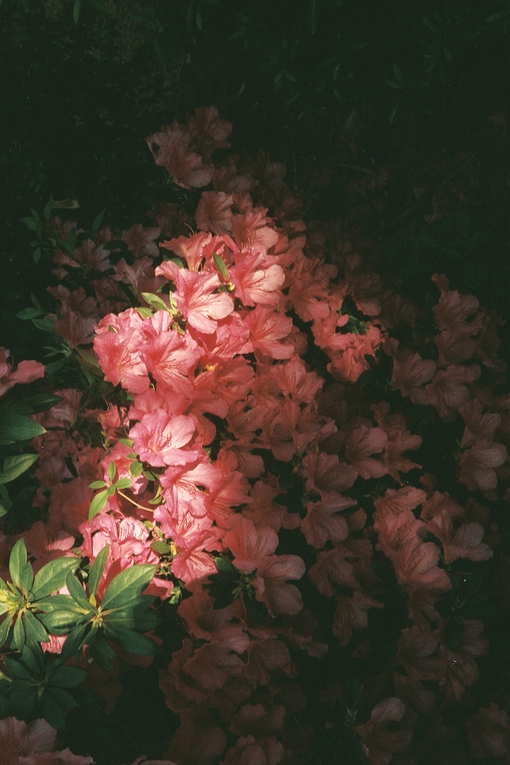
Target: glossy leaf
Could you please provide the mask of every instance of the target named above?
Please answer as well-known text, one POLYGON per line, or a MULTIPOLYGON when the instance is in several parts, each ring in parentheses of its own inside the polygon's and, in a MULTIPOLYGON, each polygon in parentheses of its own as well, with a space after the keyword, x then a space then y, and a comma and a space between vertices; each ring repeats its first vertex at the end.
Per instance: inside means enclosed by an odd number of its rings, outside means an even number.
POLYGON ((0 483, 5 484, 14 480, 27 470, 38 458, 38 454, 28 454, 13 455, 6 457, 4 461, 3 469, 0 473, 0 483))
POLYGON ((88 590, 90 595, 95 595, 100 580, 102 576, 108 559, 110 547, 107 544, 98 554, 89 572, 88 581, 88 590))
POLYGON ((89 511, 89 521, 93 520, 96 515, 103 510, 107 503, 108 499, 108 490, 103 490, 98 493, 94 498, 91 503, 89 511))
POLYGON ((135 565, 121 572, 115 577, 106 590, 102 603, 103 610, 117 608, 121 607, 127 603, 142 592, 148 585, 157 571, 157 566, 149 564, 143 564, 141 565, 135 565))
POLYGON ((35 577, 32 590, 34 599, 39 600, 53 594, 63 586, 70 571, 74 571, 79 566, 79 560, 67 557, 62 557, 51 561, 38 571, 35 577))
POLYGON ((39 423, 27 416, 16 414, 0 415, 0 432, 3 439, 13 441, 13 442, 30 440, 35 437, 45 433, 46 431, 39 423))

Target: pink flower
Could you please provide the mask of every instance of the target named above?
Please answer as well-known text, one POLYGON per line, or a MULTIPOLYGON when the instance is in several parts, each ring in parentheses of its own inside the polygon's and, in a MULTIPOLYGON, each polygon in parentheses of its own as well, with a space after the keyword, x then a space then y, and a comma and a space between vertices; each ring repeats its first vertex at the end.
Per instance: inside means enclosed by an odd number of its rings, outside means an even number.
POLYGON ((498 481, 495 468, 501 466, 507 458, 507 448, 502 444, 487 441, 483 439, 476 439, 472 445, 462 453, 459 461, 460 469, 459 479, 472 491, 479 489, 484 492, 495 489, 498 481))
POLYGON ((283 359, 290 358, 294 352, 293 345, 282 343, 281 340, 287 338, 292 328, 292 319, 263 306, 257 306, 245 316, 245 323, 250 331, 250 340, 244 352, 256 351, 275 359, 283 359))
POLYGON ((189 415, 170 416, 165 411, 158 409, 143 416, 141 421, 130 430, 129 436, 133 439, 134 448, 142 460, 155 467, 162 467, 166 465, 183 465, 197 460, 197 452, 183 449, 191 441, 196 429, 196 417, 189 415))
MULTIPOLYGON (((174 276, 177 287, 174 297, 179 311, 192 327, 203 333, 208 334, 215 332, 218 320, 223 319, 233 311, 233 299, 229 294, 224 292, 213 294, 221 283, 217 275, 212 273, 201 273, 184 269, 179 269, 174 276)), ((155 270, 156 276, 165 272, 164 263, 155 270)))
POLYGON ((184 188, 198 188, 209 185, 211 178, 210 169, 203 165, 201 157, 189 149, 191 135, 175 122, 171 125, 163 126, 160 133, 154 134, 145 139, 156 164, 165 167, 173 178, 176 184, 184 188))
POLYGON ((122 239, 127 245, 134 257, 140 258, 144 255, 152 257, 158 257, 159 253, 159 249, 155 241, 160 235, 161 231, 159 227, 144 228, 141 224, 137 224, 122 232, 122 239))
POLYGON ((255 528, 254 524, 248 519, 241 517, 235 526, 223 538, 224 544, 229 547, 234 556, 234 566, 244 572, 250 572, 255 570, 266 557, 274 553, 279 543, 278 536, 272 528, 255 528))
POLYGON ((492 703, 487 707, 480 707, 466 724, 467 737, 473 757, 478 760, 490 757, 500 758, 508 754, 510 729, 507 713, 496 704, 492 703))
POLYGON ((7 360, 11 352, 0 345, 0 396, 4 395, 11 387, 18 383, 30 383, 37 379, 44 377, 44 365, 35 361, 21 361, 16 369, 13 373, 12 366, 7 360))
POLYGON ((211 191, 207 191, 202 193, 195 215, 195 218, 198 228, 204 231, 212 231, 214 234, 221 235, 232 230, 232 207, 234 199, 233 195, 222 192, 211 191))

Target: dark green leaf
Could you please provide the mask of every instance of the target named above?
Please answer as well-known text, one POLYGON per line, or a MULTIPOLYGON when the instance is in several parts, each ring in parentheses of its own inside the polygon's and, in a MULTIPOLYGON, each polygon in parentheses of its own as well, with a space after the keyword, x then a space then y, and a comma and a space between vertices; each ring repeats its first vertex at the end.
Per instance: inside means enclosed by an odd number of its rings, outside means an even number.
POLYGON ((7 640, 11 623, 11 616, 8 614, 0 624, 0 649, 4 645, 7 640))
POLYGON ((75 698, 67 691, 62 689, 61 687, 56 687, 52 684, 48 690, 49 694, 53 697, 62 708, 76 708, 78 705, 75 698))
POLYGON ((103 610, 121 607, 134 597, 140 594, 148 585, 157 571, 157 566, 149 564, 143 564, 139 565, 135 565, 121 572, 115 577, 106 590, 102 603, 103 610))
POLYGON ((92 224, 92 229, 94 233, 98 231, 103 219, 105 213, 105 209, 103 209, 101 213, 99 213, 93 221, 92 224))
POLYGON ((24 614, 24 618, 26 634, 32 638, 36 643, 45 642, 49 642, 49 638, 45 629, 41 622, 28 610, 24 614))
POLYGON ((21 587, 21 573, 23 569, 27 564, 27 552, 24 540, 20 539, 14 545, 11 552, 9 562, 9 572, 13 583, 19 587, 21 587))
POLYGON ((37 317, 41 316, 42 311, 34 307, 29 307, 22 310, 16 314, 16 318, 24 320, 30 320, 37 317))
POLYGON ((0 431, 2 438, 14 441, 23 441, 31 439, 46 432, 46 430, 38 423, 29 417, 21 415, 12 414, 10 415, 4 415, 0 417, 0 431))
MULTIPOLYGON (((62 557, 51 561, 38 571, 35 577, 32 590, 33 596, 33 600, 39 600, 53 594, 63 586, 70 571, 74 571, 79 566, 79 560, 67 557, 62 557)), ((40 602, 37 607, 41 608, 40 602)))
POLYGON ((117 643, 126 650, 139 655, 151 655, 155 653, 157 646, 154 642, 145 636, 138 633, 132 630, 117 626, 113 630, 105 626, 105 634, 107 638, 112 640, 117 643))
POLYGON ((33 678, 33 676, 29 670, 19 662, 9 657, 5 657, 3 663, 10 677, 18 679, 23 679, 31 681, 33 678))
POLYGON ((98 554, 90 570, 88 580, 88 586, 89 594, 95 595, 98 585, 103 573, 108 557, 110 548, 107 544, 98 554))
POLYGON ((27 667, 34 675, 43 674, 44 672, 44 664, 42 651, 39 646, 35 649, 25 646, 22 652, 21 656, 24 663, 27 667))
POLYGON ((13 647, 21 651, 25 644, 26 640, 25 627, 24 629, 23 619, 18 615, 14 623, 13 630, 13 636, 12 643, 13 647))
POLYGON ((76 26, 78 24, 80 15, 81 5, 81 0, 75 0, 73 7, 73 20, 76 26))
POLYGON ((82 624, 71 630, 64 643, 60 657, 61 661, 67 661, 79 651, 84 642, 86 642, 86 635, 89 630, 89 624, 82 624))
POLYGON ((42 711, 44 717, 51 726, 57 730, 61 730, 65 729, 65 722, 60 705, 50 693, 49 691, 45 691, 38 700, 38 705, 42 711))
POLYGON ((82 586, 71 571, 66 578, 66 585, 72 598, 79 607, 88 610, 91 605, 88 600, 85 592, 82 586))
POLYGON ((7 456, 4 460, 3 470, 0 473, 0 483, 5 484, 13 480, 26 471, 38 458, 38 454, 24 454, 7 456))
POLYGON ((87 676, 87 671, 78 667, 64 666, 59 666, 53 673, 51 679, 51 684, 63 688, 70 688, 75 687, 82 683, 87 676))

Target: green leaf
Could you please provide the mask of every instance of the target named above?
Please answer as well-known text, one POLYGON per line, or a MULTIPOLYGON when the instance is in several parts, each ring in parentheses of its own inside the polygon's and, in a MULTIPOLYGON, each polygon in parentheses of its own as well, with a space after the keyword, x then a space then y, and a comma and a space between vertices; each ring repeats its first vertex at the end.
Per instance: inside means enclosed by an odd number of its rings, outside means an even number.
POLYGON ((60 657, 61 662, 67 661, 79 651, 85 641, 86 635, 89 629, 89 623, 79 625, 72 629, 65 640, 60 657))
POLYGON ((103 610, 117 608, 121 607, 134 597, 140 594, 148 585, 157 571, 157 566, 149 564, 137 564, 119 573, 113 580, 108 587, 106 591, 101 605, 103 610))
MULTIPOLYGON (((39 618, 50 634, 62 635, 66 634, 75 626, 84 619, 88 618, 88 614, 79 613, 75 610, 62 610, 58 609, 51 612, 42 614, 39 618)), ((91 608, 89 613, 93 613, 94 610, 91 608)))
POLYGON ((73 6, 73 20, 76 26, 78 24, 80 15, 81 5, 81 0, 75 0, 75 2, 73 6))
POLYGON ((89 484, 89 488, 91 488, 95 490, 102 488, 106 486, 105 482, 101 480, 97 480, 89 484))
POLYGON ((148 318, 149 317, 153 315, 153 312, 151 308, 145 307, 137 307, 136 309, 142 319, 148 318))
MULTIPOLYGON (((38 571, 35 577, 32 590, 33 596, 33 600, 39 600, 53 594, 63 586, 70 571, 74 571, 79 566, 79 560, 66 557, 62 557, 51 561, 38 571)), ((40 602, 37 607, 41 608, 40 602)))
POLYGON ((35 649, 25 646, 21 654, 22 660, 29 670, 35 675, 42 675, 44 672, 44 663, 42 651, 39 646, 35 649))
POLYGON ((50 218, 53 207, 55 201, 53 195, 50 195, 49 199, 44 208, 43 215, 45 221, 48 222, 50 218))
POLYGON ((52 684, 48 689, 48 693, 54 698, 61 707, 66 708, 76 708, 78 704, 76 700, 68 691, 64 690, 60 687, 57 687, 52 684))
POLYGON ((34 318, 38 317, 42 315, 42 311, 34 307, 27 307, 16 314, 16 318, 24 320, 30 320, 34 318))
POLYGON ((21 415, 12 414, 10 415, 4 415, 0 417, 0 432, 3 439, 8 439, 14 441, 23 441, 31 439, 46 432, 46 430, 38 423, 29 417, 21 415))
POLYGON ((109 464, 107 473, 109 478, 110 482, 113 482, 116 474, 116 466, 114 461, 111 461, 109 464))
POLYGON ((51 726, 57 730, 63 730, 65 727, 65 721, 59 704, 51 694, 49 691, 45 691, 38 700, 38 704, 42 711, 44 717, 51 726))
POLYGON ((11 552, 9 562, 9 572, 13 583, 19 587, 21 587, 21 577, 23 568, 27 565, 27 552, 24 540, 20 539, 14 545, 11 552))
POLYGON ((27 453, 18 455, 7 456, 4 460, 3 470, 0 473, 0 484, 6 484, 15 479, 27 470, 38 459, 38 455, 36 454, 27 453))
POLYGON ((169 544, 165 541, 161 540, 156 540, 150 545, 152 550, 159 554, 163 555, 169 553, 171 549, 169 544))
POLYGON ((79 607, 87 609, 91 607, 83 588, 76 578, 73 573, 70 572, 67 576, 66 581, 66 585, 73 600, 77 603, 79 607))
POLYGON ((103 209, 101 213, 99 213, 93 221, 92 224, 92 229, 93 233, 98 231, 103 219, 105 213, 105 209, 103 209))
POLYGON ((134 478, 135 478, 142 474, 143 470, 143 465, 140 461, 135 461, 131 463, 130 468, 130 475, 134 478))
POLYGON ((30 635, 36 643, 45 642, 49 642, 49 637, 42 623, 33 615, 31 611, 27 610, 24 614, 25 628, 27 635, 30 635))
POLYGON ((225 262, 217 253, 213 253, 213 259, 217 269, 222 275, 225 279, 229 280, 229 272, 225 262))
POLYGON ((38 247, 34 250, 33 255, 33 261, 36 265, 40 262, 41 256, 41 247, 38 247))
POLYGON ((13 627, 13 638, 12 643, 13 647, 21 651, 25 645, 26 639, 25 630, 22 618, 18 615, 13 627))
POLYGON ((93 636, 88 643, 90 652, 92 656, 102 667, 108 671, 114 670, 109 660, 116 658, 116 653, 106 641, 101 634, 91 632, 89 636, 93 636))
POLYGON ((9 713, 19 719, 30 719, 32 715, 37 693, 37 689, 28 685, 25 687, 19 682, 9 695, 8 704, 9 713))
POLYGON ((5 505, 0 504, 0 518, 6 515, 8 511, 4 506, 5 505))
POLYGON ((143 298, 148 304, 152 308, 156 310, 163 310, 169 312, 169 309, 165 302, 157 294, 144 292, 141 294, 143 298))
POLYGON ((70 688, 75 687, 82 683, 87 676, 87 671, 77 667, 65 666, 61 666, 56 669, 51 678, 51 684, 63 688, 70 688))
POLYGON ((117 643, 126 650, 139 655, 152 655, 157 650, 157 645, 151 640, 145 636, 138 633, 133 630, 121 627, 117 627, 110 629, 105 624, 105 636, 117 643))
POLYGON ((0 624, 0 649, 4 645, 7 640, 11 624, 11 617, 8 613, 4 620, 0 624))
POLYGON ((108 559, 110 549, 109 545, 105 545, 98 554, 89 572, 88 581, 88 586, 89 594, 95 595, 105 567, 108 559))
POLYGON ((90 506, 88 518, 90 522, 99 512, 101 512, 106 505, 108 500, 108 490, 103 490, 96 495, 92 501, 90 506))
POLYGON ((131 479, 127 478, 122 478, 118 480, 115 484, 115 489, 121 490, 123 489, 130 488, 132 483, 131 479))

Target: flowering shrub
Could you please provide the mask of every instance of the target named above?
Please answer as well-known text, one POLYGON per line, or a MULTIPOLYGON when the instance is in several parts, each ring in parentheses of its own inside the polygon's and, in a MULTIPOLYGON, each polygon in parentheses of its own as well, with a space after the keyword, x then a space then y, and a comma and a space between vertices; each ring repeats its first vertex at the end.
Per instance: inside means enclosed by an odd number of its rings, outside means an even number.
MULTIPOLYGON (((214 152, 227 149, 230 127, 213 108, 198 109, 187 125, 172 124, 146 139, 154 158, 167 172, 182 204, 166 202, 152 212, 153 224, 116 232, 96 221, 89 233, 46 213, 39 252, 51 252, 57 284, 48 290, 57 303, 52 315, 36 304, 21 315, 52 330, 63 358, 48 364, 50 407, 28 417, 36 428, 29 460, 36 462, 33 504, 40 516, 29 528, 4 528, 0 561, 0 610, 2 741, 11 762, 122 763, 125 754, 79 736, 79 720, 102 708, 113 722, 134 666, 148 683, 157 679, 161 701, 171 712, 175 730, 160 730, 157 745, 145 740, 157 759, 135 761, 176 765, 368 762, 376 765, 461 762, 508 755, 509 726, 504 697, 479 699, 474 690, 489 646, 481 617, 496 573, 493 552, 500 542, 494 513, 507 502, 509 423, 503 361, 498 357, 497 318, 452 287, 444 275, 434 276, 436 295, 427 310, 398 293, 395 283, 376 275, 371 258, 350 245, 348 225, 303 222, 300 203, 283 182, 284 169, 261 155, 254 160, 227 154, 213 163, 214 152), (55 733, 74 750, 54 751, 55 733)), ((26 381, 21 363, 16 374, 6 370, 7 384, 26 381)))

